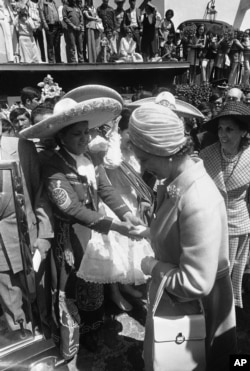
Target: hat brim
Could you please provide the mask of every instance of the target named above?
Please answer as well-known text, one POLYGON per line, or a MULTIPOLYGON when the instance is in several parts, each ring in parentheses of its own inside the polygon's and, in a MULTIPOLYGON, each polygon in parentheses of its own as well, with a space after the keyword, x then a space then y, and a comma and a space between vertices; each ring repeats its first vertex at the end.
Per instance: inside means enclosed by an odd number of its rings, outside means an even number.
MULTIPOLYGON (((178 99, 175 99, 175 108, 171 108, 175 113, 182 117, 191 118, 204 118, 204 116, 201 112, 201 111, 189 103, 183 101, 178 99)), ((144 104, 153 103, 155 103, 155 97, 147 97, 149 98, 144 98, 127 104, 126 106, 130 108, 137 108, 144 104)))
POLYGON ((89 129, 98 127, 114 119, 120 115, 122 108, 122 104, 115 99, 104 97, 89 99, 79 103, 72 107, 60 113, 54 114, 34 125, 20 131, 19 135, 24 138, 43 138, 52 137, 62 129, 78 122, 87 121, 89 129))
POLYGON ((246 125, 246 129, 249 133, 250 131, 250 116, 237 114, 234 112, 230 113, 229 111, 229 113, 220 115, 218 115, 214 118, 208 121, 202 125, 203 129, 212 133, 217 134, 218 130, 218 125, 220 117, 221 118, 227 118, 225 117, 235 118, 235 120, 241 122, 246 125))
POLYGON ((120 94, 113 89, 103 85, 85 85, 78 87, 70 91, 63 96, 63 98, 70 98, 74 100, 79 103, 80 102, 87 100, 96 98, 105 97, 116 99, 118 101, 122 104, 123 104, 123 99, 120 94))

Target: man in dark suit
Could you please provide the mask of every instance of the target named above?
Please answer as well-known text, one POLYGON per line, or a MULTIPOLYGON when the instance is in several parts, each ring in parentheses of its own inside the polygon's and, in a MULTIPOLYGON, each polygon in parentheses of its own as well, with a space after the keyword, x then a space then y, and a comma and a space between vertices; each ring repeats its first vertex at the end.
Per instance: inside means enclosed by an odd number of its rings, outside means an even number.
POLYGON ((122 25, 125 35, 127 32, 128 28, 132 28, 133 36, 135 40, 137 45, 136 48, 136 52, 140 53, 141 51, 141 40, 140 42, 142 29, 141 16, 141 12, 139 8, 136 8, 136 0, 129 0, 130 8, 126 10, 125 9, 122 25))
MULTIPOLYGON (((0 303, 4 313, 9 330, 15 330, 20 328, 20 320, 23 321, 24 328, 30 319, 26 317, 23 308, 23 284, 25 281, 23 272, 24 268, 21 252, 15 208, 13 197, 12 183, 9 171, 0 171, 0 268, 0 303)), ((42 266, 50 247, 50 239, 53 238, 53 230, 51 209, 48 201, 44 195, 40 174, 40 166, 37 153, 33 142, 15 137, 1 137, 1 127, 0 130, 0 160, 14 160, 19 164, 23 183, 24 195, 31 250, 29 254, 33 254, 37 248, 41 254, 42 266)), ((41 297, 41 291, 37 296, 37 302, 40 312, 43 312, 46 301, 44 297, 41 297)), ((43 282, 37 280, 37 287, 43 286, 43 282)), ((47 319, 41 318, 42 323, 47 319)))

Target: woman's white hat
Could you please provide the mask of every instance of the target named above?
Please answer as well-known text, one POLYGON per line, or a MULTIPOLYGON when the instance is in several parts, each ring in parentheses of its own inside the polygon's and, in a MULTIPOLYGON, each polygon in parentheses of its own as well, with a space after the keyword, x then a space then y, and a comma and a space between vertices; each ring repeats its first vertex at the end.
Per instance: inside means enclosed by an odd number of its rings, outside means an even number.
POLYGON ((155 97, 150 97, 141 99, 127 104, 128 107, 135 108, 139 107, 144 104, 155 103, 163 105, 169 108, 177 114, 182 117, 193 118, 204 118, 204 115, 195 107, 189 103, 186 102, 175 98, 174 95, 169 92, 163 92, 161 93, 155 97))
POLYGON ((25 129, 20 132, 19 135, 24 138, 45 138, 53 136, 63 128, 78 122, 87 121, 89 129, 98 127, 114 119, 119 116, 122 109, 122 97, 116 92, 113 89, 108 88, 106 90, 101 86, 93 90, 91 85, 90 91, 89 93, 87 88, 77 90, 76 88, 70 92, 59 101, 56 104, 52 115, 36 124, 25 129), (113 93, 113 97, 101 96, 106 92, 111 95, 112 89, 113 93), (77 100, 72 99, 70 96, 74 96, 77 100), (119 100, 114 98, 118 96, 119 100), (84 92, 80 96, 80 92, 84 92))

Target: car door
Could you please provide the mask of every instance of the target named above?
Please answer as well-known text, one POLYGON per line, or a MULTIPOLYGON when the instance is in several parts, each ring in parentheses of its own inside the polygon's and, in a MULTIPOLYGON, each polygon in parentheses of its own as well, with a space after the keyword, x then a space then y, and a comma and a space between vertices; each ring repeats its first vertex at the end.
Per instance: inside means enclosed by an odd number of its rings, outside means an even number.
POLYGON ((7 370, 28 370, 32 371, 41 370, 46 370, 50 371, 56 369, 67 370, 64 360, 60 357, 59 352, 54 342, 51 338, 46 338, 39 323, 39 309, 36 304, 37 293, 35 281, 36 280, 34 266, 40 263, 36 260, 36 256, 32 256, 26 215, 24 194, 22 180, 19 167, 15 161, 5 161, 1 160, 0 163, 0 371, 7 370), (8 236, 6 228, 8 228, 9 233, 16 234, 17 238, 17 243, 14 250, 6 236, 8 236), (15 266, 8 263, 11 258, 15 262, 19 259, 15 267, 19 268, 6 268, 15 266))

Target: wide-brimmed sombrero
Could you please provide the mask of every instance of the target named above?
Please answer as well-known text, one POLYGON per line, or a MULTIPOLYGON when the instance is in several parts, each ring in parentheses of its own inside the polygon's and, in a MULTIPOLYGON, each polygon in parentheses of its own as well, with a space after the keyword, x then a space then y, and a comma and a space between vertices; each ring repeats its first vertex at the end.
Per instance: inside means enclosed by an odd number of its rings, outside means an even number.
POLYGON ((195 107, 189 103, 186 102, 175 98, 174 95, 169 92, 163 92, 161 93, 155 97, 150 97, 141 99, 127 104, 127 107, 134 108, 140 107, 141 105, 151 103, 156 103, 161 104, 169 108, 177 114, 182 117, 191 118, 204 118, 204 115, 195 107))
POLYGON ((88 84, 90 85, 84 85, 76 88, 72 90, 65 94, 63 98, 69 98, 74 99, 77 103, 81 102, 85 100, 97 98, 102 97, 106 97, 115 99, 121 103, 122 105, 123 103, 123 99, 121 95, 116 91, 113 89, 103 85, 94 85, 88 84))
POLYGON ((103 125, 119 116, 122 110, 122 104, 118 100, 107 97, 99 97, 97 98, 89 99, 78 103, 74 100, 70 98, 63 98, 55 105, 53 114, 49 117, 32 126, 25 129, 20 132, 19 135, 24 138, 46 138, 51 137, 64 128, 75 123, 87 121, 89 129, 91 129, 103 125))
POLYGON ((218 123, 220 118, 227 117, 231 117, 244 124, 246 130, 250 132, 250 108, 245 103, 238 101, 229 101, 223 105, 222 108, 218 114, 212 119, 206 122, 203 126, 204 130, 209 131, 215 133, 217 133, 218 129, 218 123))

